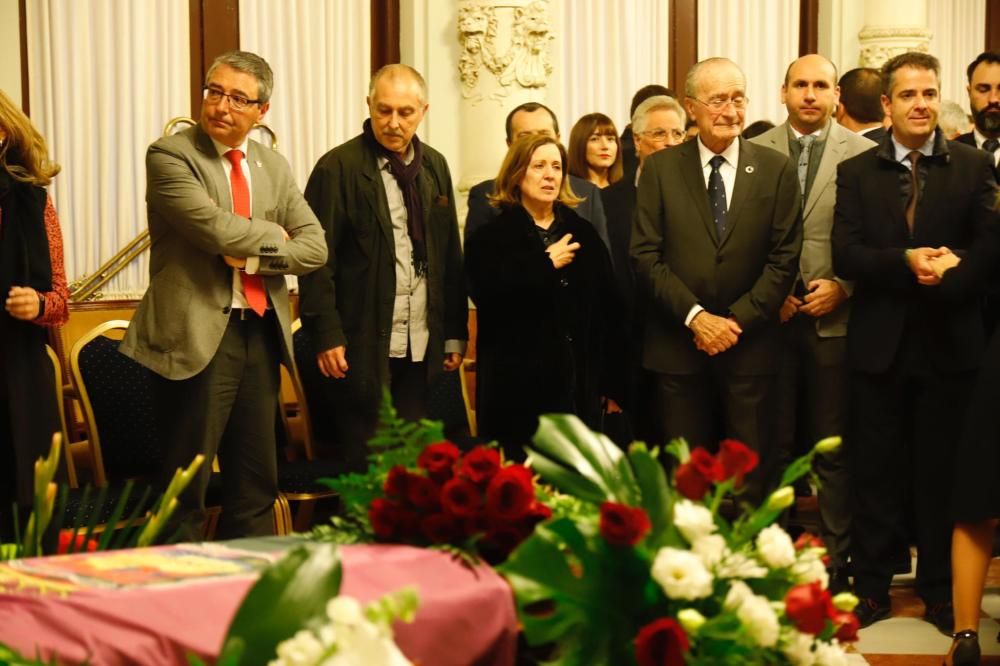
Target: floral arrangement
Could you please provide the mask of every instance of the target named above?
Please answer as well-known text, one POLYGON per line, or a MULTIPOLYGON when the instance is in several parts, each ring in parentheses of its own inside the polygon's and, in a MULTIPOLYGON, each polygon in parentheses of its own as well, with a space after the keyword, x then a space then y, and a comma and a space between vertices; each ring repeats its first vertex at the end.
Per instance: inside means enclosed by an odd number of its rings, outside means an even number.
POLYGON ((551 510, 536 499, 536 490, 531 471, 521 464, 504 464, 497 449, 480 446, 464 454, 453 443, 445 441, 428 445, 419 453, 415 470, 398 465, 391 468, 384 484, 384 496, 375 498, 369 505, 368 516, 374 533, 379 540, 422 545, 452 545, 468 552, 482 554, 489 562, 501 561, 543 521, 552 516, 551 510))
POLYGON ((812 458, 839 447, 839 438, 826 439, 788 468, 775 492, 758 508, 749 507, 732 523, 719 513, 726 497, 741 495, 744 477, 757 467, 757 454, 735 440, 722 441, 717 455, 676 440, 665 448, 677 461, 671 484, 655 451, 638 442, 623 452, 602 435, 590 432, 575 416, 544 416, 527 461, 544 481, 588 504, 590 514, 555 518, 538 526, 500 568, 513 587, 527 642, 533 646, 548 646, 545 664, 599 663, 679 666, 683 664, 779 664, 839 666, 846 663, 843 643, 854 640, 859 624, 852 611, 858 600, 850 594, 830 596, 823 548, 817 539, 806 536, 795 543, 774 521, 795 499, 790 484, 810 471, 812 458))

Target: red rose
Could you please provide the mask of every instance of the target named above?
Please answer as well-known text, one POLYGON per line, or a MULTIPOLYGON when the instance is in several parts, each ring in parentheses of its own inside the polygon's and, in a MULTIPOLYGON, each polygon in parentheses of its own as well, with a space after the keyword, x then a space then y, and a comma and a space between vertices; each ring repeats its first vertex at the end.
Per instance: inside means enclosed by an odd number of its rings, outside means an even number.
POLYGON ((429 478, 415 474, 411 474, 408 478, 407 483, 407 498, 410 504, 419 509, 428 510, 436 508, 440 503, 440 488, 429 478))
POLYGON ((860 628, 860 623, 854 613, 850 612, 836 612, 833 618, 833 622, 836 628, 835 638, 842 642, 853 642, 858 640, 857 632, 860 628))
POLYGON ((405 498, 407 493, 407 482, 410 475, 402 465, 396 465, 391 468, 384 484, 383 489, 387 496, 397 499, 405 498))
POLYGON ((98 543, 95 539, 89 539, 84 543, 85 537, 85 533, 76 533, 75 538, 71 538, 73 533, 71 530, 63 530, 59 532, 56 554, 65 554, 69 552, 71 542, 73 543, 73 552, 93 552, 97 550, 98 543))
POLYGON ((801 632, 817 635, 825 628, 827 620, 833 618, 836 612, 829 592, 823 588, 819 582, 815 582, 808 584, 802 584, 792 587, 786 595, 785 600, 786 615, 801 632))
POLYGON ((524 518, 528 522, 530 527, 532 528, 539 523, 549 519, 552 515, 552 510, 546 505, 535 500, 529 508, 528 512, 524 518))
POLYGON ((600 507, 600 532, 605 541, 614 546, 633 546, 637 543, 647 534, 651 527, 650 521, 645 511, 641 508, 635 508, 622 504, 610 502, 603 502, 600 507))
POLYGON ((683 654, 690 649, 690 643, 683 629, 677 621, 671 618, 661 618, 646 625, 641 629, 635 639, 636 660, 639 666, 683 666, 685 659, 683 654))
POLYGON ((527 533, 516 524, 510 523, 490 523, 486 533, 484 539, 488 547, 487 550, 500 557, 504 558, 518 546, 526 537, 527 533))
POLYGON ((440 483, 452 477, 453 468, 461 453, 457 446, 447 441, 429 445, 422 451, 418 458, 417 465, 428 472, 431 478, 440 483))
POLYGON ((457 477, 451 479, 444 484, 441 491, 441 503, 445 510, 452 515, 462 517, 474 517, 480 513, 482 502, 482 494, 476 485, 470 481, 457 477))
POLYGON ((505 521, 515 521, 523 517, 528 511, 534 500, 534 489, 530 471, 521 464, 512 464, 500 469, 490 482, 486 492, 486 513, 491 519, 505 521))
POLYGON ((820 537, 804 531, 794 542, 794 546, 797 551, 807 548, 825 548, 825 544, 820 537))
POLYGON ((710 482, 716 482, 724 479, 723 469, 716 457, 711 454, 702 447, 696 447, 691 453, 689 461, 705 479, 710 482))
POLYGON ((731 439, 724 439, 720 444, 720 450, 716 457, 722 472, 721 480, 735 479, 735 485, 741 485, 745 475, 752 471, 758 464, 759 458, 758 454, 741 442, 731 439))
POLYGON ((695 501, 699 501, 703 499, 708 490, 710 485, 709 481, 704 478, 694 465, 689 462, 679 465, 675 472, 675 486, 680 494, 689 499, 695 501))
POLYGON ((399 506, 387 499, 383 498, 377 498, 370 503, 368 514, 375 535, 380 538, 387 539, 393 538, 400 531, 401 515, 399 506))
POLYGON ((488 528, 487 520, 483 514, 471 517, 466 517, 461 519, 463 531, 466 536, 472 536, 478 534, 485 533, 488 528))
POLYGON ((443 543, 452 543, 456 541, 461 534, 461 525, 454 517, 444 513, 434 513, 423 518, 420 523, 420 533, 429 541, 436 544, 443 543))
POLYGON ((501 458, 497 449, 483 446, 478 446, 464 456, 459 467, 459 473, 474 483, 480 484, 489 482, 501 467, 501 458))

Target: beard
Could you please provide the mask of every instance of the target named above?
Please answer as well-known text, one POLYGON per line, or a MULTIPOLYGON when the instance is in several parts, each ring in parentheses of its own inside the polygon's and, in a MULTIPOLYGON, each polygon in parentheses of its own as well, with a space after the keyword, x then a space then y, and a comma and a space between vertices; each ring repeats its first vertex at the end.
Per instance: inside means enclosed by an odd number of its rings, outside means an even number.
POLYGON ((985 135, 993 136, 1000 133, 1000 105, 994 105, 990 104, 973 112, 975 126, 985 135))

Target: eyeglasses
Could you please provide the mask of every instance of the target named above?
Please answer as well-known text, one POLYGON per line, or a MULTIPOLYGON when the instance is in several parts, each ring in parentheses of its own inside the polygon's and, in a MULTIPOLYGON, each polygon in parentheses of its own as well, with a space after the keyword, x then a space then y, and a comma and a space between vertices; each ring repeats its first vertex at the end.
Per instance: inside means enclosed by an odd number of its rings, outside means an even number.
POLYGON ((204 100, 214 105, 221 103, 223 98, 228 98, 231 110, 242 111, 252 104, 262 104, 262 99, 251 100, 240 94, 230 94, 217 87, 207 86, 203 88, 204 94, 203 93, 204 100))
POLYGON ((675 129, 667 130, 659 128, 639 132, 639 134, 647 137, 656 142, 660 142, 664 141, 669 137, 677 141, 681 141, 686 138, 686 134, 684 131, 675 129))
POLYGON ((721 112, 727 108, 730 104, 737 110, 745 109, 749 101, 748 97, 742 95, 738 95, 730 98, 726 97, 716 97, 706 101, 693 97, 691 99, 705 106, 715 112, 721 112))

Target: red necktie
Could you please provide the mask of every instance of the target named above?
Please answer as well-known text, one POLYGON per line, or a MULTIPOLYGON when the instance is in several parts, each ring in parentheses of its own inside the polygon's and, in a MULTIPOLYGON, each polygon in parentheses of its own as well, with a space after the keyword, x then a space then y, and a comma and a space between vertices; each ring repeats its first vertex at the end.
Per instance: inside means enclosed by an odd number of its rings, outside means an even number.
MULTIPOLYGON (((241 164, 243 157, 243 151, 234 149, 226 152, 225 156, 232 165, 230 176, 231 191, 233 204, 233 212, 241 217, 250 218, 250 197, 248 184, 243 172, 241 164)), ((240 274, 245 297, 252 310, 262 317, 265 312, 267 303, 267 298, 262 278, 258 275, 250 274, 242 270, 240 274)))

